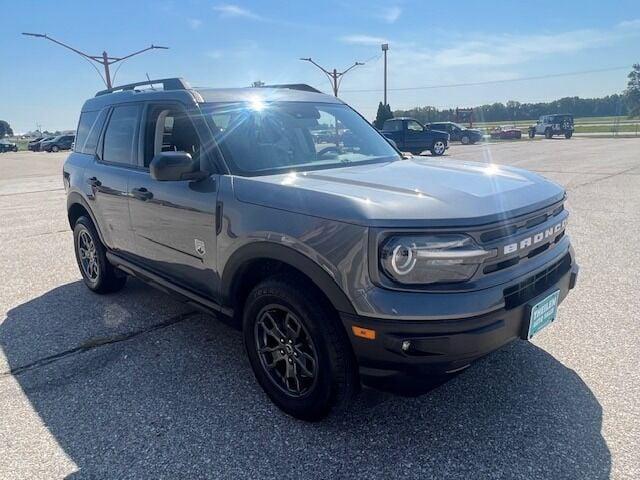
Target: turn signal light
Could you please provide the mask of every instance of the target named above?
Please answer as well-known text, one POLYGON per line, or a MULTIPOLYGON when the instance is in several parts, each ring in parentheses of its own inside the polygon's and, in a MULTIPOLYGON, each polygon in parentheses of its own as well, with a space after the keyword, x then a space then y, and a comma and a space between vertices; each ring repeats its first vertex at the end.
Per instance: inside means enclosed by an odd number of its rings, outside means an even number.
POLYGON ((374 340, 376 337, 376 331, 371 329, 368 329, 356 326, 352 326, 352 330, 355 336, 366 339, 370 340, 374 340))

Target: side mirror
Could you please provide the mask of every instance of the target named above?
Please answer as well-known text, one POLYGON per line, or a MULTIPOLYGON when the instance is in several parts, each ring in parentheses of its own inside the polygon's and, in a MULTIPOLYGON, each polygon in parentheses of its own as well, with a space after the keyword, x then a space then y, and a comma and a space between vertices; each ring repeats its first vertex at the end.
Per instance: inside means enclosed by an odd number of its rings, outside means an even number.
POLYGON ((199 170, 197 162, 193 160, 190 154, 185 152, 162 152, 154 156, 150 164, 150 174, 153 179, 159 181, 178 181, 189 180, 196 181, 205 178, 208 174, 199 170))

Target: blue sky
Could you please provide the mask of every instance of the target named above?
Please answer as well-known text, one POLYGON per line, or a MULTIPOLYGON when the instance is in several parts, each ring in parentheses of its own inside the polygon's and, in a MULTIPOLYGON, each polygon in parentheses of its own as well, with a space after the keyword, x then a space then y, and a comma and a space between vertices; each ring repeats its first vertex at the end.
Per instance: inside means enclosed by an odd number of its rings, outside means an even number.
POLYGON ((368 62, 344 77, 341 97, 368 117, 373 117, 382 95, 382 63, 379 43, 389 41, 389 102, 393 109, 427 105, 443 107, 468 106, 497 101, 542 101, 570 95, 589 97, 619 92, 625 88, 627 69, 579 76, 465 87, 410 90, 391 89, 508 79, 629 65, 640 60, 640 1, 536 0, 532 2, 416 1, 236 1, 223 2, 199 0, 167 1, 59 1, 0 0, 3 22, 0 32, 0 118, 8 120, 18 133, 33 129, 37 123, 50 130, 74 128, 82 102, 102 87, 100 78, 84 59, 46 41, 20 36, 20 31, 43 32, 97 55, 104 50, 117 57, 152 44, 170 46, 171 50, 150 52, 125 62, 117 74, 116 84, 142 80, 147 72, 151 77, 184 76, 195 86, 246 86, 257 79, 268 83, 305 82, 330 92, 327 79, 311 65, 297 59, 308 56, 328 67, 346 68, 356 60, 368 62))

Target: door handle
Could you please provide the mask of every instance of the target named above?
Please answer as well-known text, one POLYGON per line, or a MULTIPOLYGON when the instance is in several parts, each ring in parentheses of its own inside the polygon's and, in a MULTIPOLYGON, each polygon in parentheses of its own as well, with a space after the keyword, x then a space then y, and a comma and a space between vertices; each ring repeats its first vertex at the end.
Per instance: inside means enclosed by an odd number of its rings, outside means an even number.
POLYGON ((95 176, 88 179, 87 178, 87 182, 90 186, 95 187, 100 187, 102 184, 95 176))
POLYGON ((153 198, 153 193, 149 191, 144 187, 139 187, 141 188, 134 188, 131 192, 133 197, 140 200, 144 201, 149 200, 153 198))

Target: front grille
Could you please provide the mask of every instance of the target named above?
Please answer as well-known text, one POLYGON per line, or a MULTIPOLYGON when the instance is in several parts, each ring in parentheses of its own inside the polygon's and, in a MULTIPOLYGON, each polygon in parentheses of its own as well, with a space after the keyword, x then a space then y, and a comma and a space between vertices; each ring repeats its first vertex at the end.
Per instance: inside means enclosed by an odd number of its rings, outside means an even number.
POLYGON ((524 230, 532 228, 545 222, 561 213, 564 209, 564 205, 562 203, 552 211, 549 211, 543 214, 530 219, 523 223, 500 227, 496 229, 484 232, 480 236, 480 240, 483 242, 491 242, 517 234, 524 230))
POLYGON ((571 257, 568 252, 561 260, 551 265, 545 269, 527 278, 521 282, 504 290, 505 306, 507 310, 518 307, 544 292, 562 278, 569 270, 571 266, 571 257))

